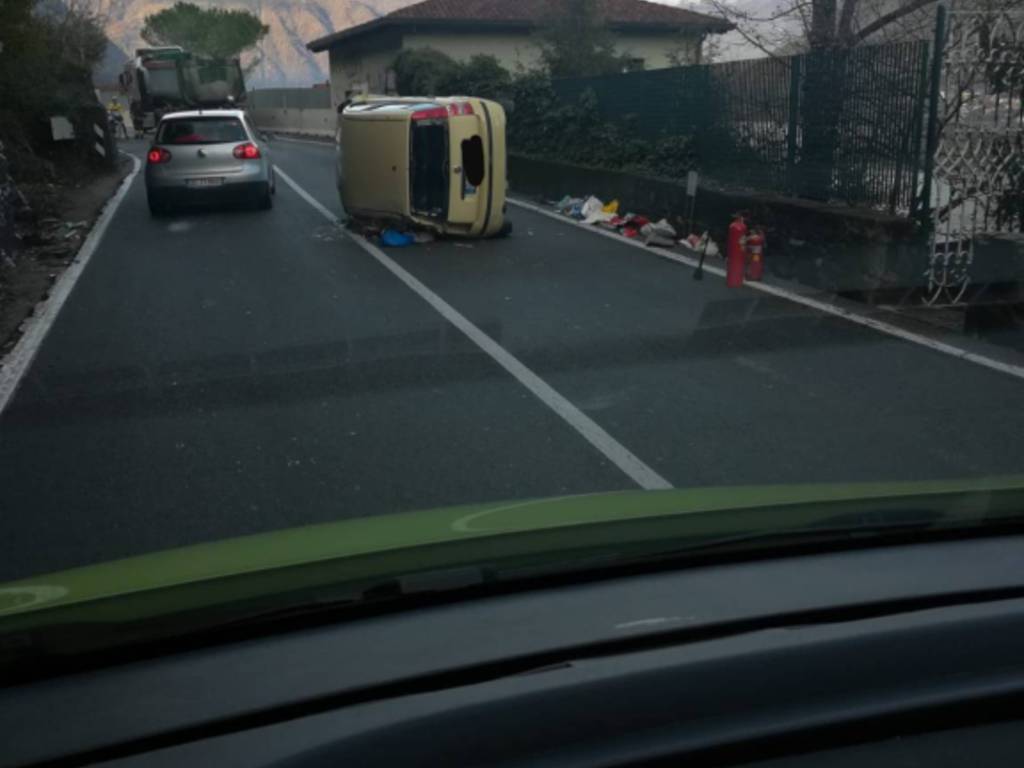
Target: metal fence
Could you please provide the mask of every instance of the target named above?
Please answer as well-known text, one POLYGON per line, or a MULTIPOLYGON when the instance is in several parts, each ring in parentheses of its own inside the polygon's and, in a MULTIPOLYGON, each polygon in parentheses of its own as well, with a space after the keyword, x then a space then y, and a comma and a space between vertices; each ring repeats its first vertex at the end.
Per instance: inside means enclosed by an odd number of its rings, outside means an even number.
POLYGON ((572 102, 591 90, 603 119, 628 126, 631 134, 651 140, 681 134, 691 138, 702 173, 724 184, 909 214, 918 209, 919 177, 924 165, 924 121, 928 92, 929 48, 927 42, 911 42, 787 57, 685 67, 597 77, 556 80, 554 86, 559 97, 572 102))
POLYGON ((999 251, 1001 245, 1020 253, 1024 219, 1024 10, 990 11, 964 4, 947 13, 940 8, 935 46, 941 51, 941 78, 936 93, 937 139, 935 153, 935 182, 930 200, 933 217, 933 253, 928 273, 930 302, 959 302, 971 284, 1020 280, 1019 261, 999 251), (979 245, 983 240, 993 257, 978 263, 979 245))
POLYGON ((329 88, 272 88, 249 91, 247 95, 247 107, 255 109, 331 109, 331 94, 329 88))

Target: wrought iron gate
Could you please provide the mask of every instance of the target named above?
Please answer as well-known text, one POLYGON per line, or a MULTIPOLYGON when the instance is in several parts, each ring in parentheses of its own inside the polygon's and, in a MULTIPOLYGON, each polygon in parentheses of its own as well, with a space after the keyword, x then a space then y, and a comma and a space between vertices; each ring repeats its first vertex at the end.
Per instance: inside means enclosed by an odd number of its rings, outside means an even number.
POLYGON ((1024 13, 1020 10, 980 10, 975 0, 972 8, 954 4, 948 14, 939 9, 936 43, 941 54, 934 164, 934 181, 931 189, 932 235, 930 263, 927 272, 927 303, 960 303, 975 280, 972 274, 979 236, 1024 232, 1024 13))

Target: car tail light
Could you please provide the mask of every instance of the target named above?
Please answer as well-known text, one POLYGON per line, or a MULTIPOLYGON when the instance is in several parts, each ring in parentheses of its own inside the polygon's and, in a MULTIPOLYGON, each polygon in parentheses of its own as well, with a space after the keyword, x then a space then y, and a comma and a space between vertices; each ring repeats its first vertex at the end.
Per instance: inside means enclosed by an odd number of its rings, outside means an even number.
POLYGON ((147 153, 147 159, 149 164, 160 164, 169 162, 172 157, 171 153, 167 150, 161 147, 154 147, 147 153))
POLYGON ((413 113, 412 120, 416 121, 420 120, 443 119, 448 117, 448 110, 444 107, 436 107, 417 111, 413 113))
POLYGON ((235 158, 250 160, 255 159, 259 159, 261 155, 259 148, 255 145, 251 143, 245 143, 235 147, 233 150, 233 154, 235 158))
POLYGON ((473 115, 474 111, 472 105, 466 101, 462 103, 456 103, 449 105, 448 110, 450 115, 454 116, 463 115, 473 115))

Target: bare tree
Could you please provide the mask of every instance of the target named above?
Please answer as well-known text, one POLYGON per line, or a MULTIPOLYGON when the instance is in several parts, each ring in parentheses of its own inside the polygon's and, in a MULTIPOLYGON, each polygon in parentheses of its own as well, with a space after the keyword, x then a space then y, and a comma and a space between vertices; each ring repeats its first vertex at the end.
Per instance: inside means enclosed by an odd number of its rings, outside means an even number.
MULTIPOLYGON (((779 56, 815 49, 851 48, 859 45, 900 40, 927 39, 934 26, 935 7, 940 0, 770 0, 755 12, 749 5, 736 4, 722 0, 706 0, 706 4, 716 14, 736 25, 737 31, 752 45, 768 55, 779 56)), ((1006 11, 1024 7, 1024 0, 972 0, 972 6, 994 11, 1006 11)))

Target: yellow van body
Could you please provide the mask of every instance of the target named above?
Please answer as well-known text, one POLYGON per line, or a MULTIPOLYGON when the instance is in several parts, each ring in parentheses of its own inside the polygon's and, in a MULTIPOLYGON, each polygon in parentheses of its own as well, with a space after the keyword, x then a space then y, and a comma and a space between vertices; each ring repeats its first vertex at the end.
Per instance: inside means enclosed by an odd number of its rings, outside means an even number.
POLYGON ((499 103, 470 97, 367 97, 353 101, 339 113, 336 136, 337 154, 337 182, 343 208, 354 218, 403 221, 447 235, 487 238, 504 233, 507 182, 505 112, 499 103))

